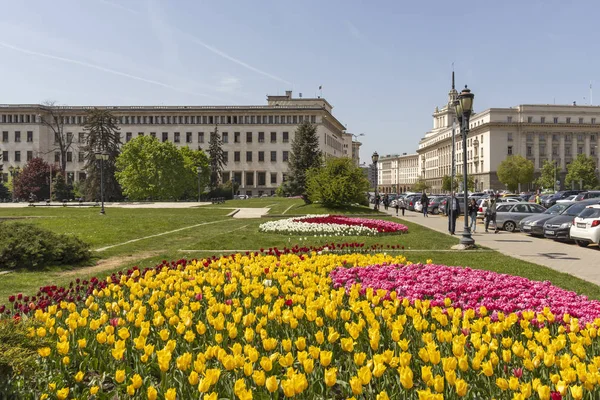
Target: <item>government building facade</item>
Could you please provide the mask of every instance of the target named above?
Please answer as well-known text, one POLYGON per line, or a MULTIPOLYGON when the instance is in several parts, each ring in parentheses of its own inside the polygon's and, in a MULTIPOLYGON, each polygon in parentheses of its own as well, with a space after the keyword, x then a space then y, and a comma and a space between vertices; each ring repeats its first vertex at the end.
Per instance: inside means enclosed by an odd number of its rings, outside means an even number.
MULTIPOLYGON (((532 161, 535 169, 534 178, 538 176, 545 161, 556 163, 561 172, 558 177, 563 188, 568 165, 580 154, 592 157, 598 166, 600 162, 600 106, 570 105, 525 104, 507 108, 490 108, 472 115, 467 139, 466 158, 463 158, 463 149, 458 125, 455 121, 455 113, 452 105, 458 94, 453 85, 448 95, 448 102, 441 107, 436 107, 433 116, 433 127, 420 141, 415 155, 406 155, 418 169, 416 180, 413 170, 400 165, 401 156, 381 157, 378 163, 379 189, 383 192, 401 192, 404 186, 400 177, 404 174, 415 182, 420 179, 425 181, 433 193, 442 193, 442 177, 452 173, 452 133, 455 132, 456 174, 462 174, 463 162, 467 163, 468 175, 472 176, 475 183, 475 192, 487 189, 503 190, 507 187, 498 180, 497 171, 501 162, 511 155, 520 155, 532 161)), ((520 190, 528 190, 536 188, 532 184, 520 190)))
MULTIPOLYGON (((267 96, 267 105, 242 106, 102 106, 97 108, 110 110, 119 121, 122 143, 127 143, 135 137, 147 135, 155 137, 163 142, 169 141, 178 146, 186 146, 207 151, 210 134, 217 128, 222 139, 225 156, 225 164, 221 178, 222 182, 233 181, 239 185, 239 193, 256 196, 275 193, 276 188, 286 179, 291 148, 296 128, 305 121, 316 125, 320 148, 325 157, 350 157, 358 165, 360 143, 352 140, 352 134, 345 132, 345 127, 332 113, 333 106, 323 98, 294 98, 290 90, 283 96, 267 96)), ((52 165, 59 165, 60 153, 51 128, 42 123, 42 117, 48 114, 47 106, 40 105, 26 105, 6 104, 0 106, 0 130, 2 134, 1 149, 3 170, 2 178, 5 182, 9 180, 8 167, 23 167, 31 158, 40 157, 52 165)), ((73 141, 67 155, 67 178, 70 183, 85 180, 83 145, 85 141, 84 125, 86 120, 86 111, 95 107, 77 106, 58 106, 52 108, 61 115, 64 133, 73 141)))

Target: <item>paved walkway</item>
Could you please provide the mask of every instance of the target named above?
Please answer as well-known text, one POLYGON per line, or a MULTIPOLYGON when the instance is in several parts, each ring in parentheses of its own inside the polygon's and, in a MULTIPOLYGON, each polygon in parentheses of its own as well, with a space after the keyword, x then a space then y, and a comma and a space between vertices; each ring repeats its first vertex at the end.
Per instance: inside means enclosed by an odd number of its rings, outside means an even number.
MULTIPOLYGON (((510 233, 500 230, 498 234, 490 233, 485 233, 482 221, 478 220, 477 231, 473 236, 476 244, 496 250, 506 255, 548 267, 558 271, 567 273, 590 282, 600 285, 600 251, 596 245, 588 248, 581 248, 574 244, 562 243, 547 239, 534 237, 520 233, 510 233)), ((446 217, 430 215, 427 219, 420 213, 408 211, 403 218, 407 221, 419 224, 440 232, 449 234, 447 228, 448 222, 446 217)), ((456 235, 459 239, 465 222, 462 216, 457 221, 456 235)), ((387 213, 395 215, 395 210, 389 209, 387 213)))
POLYGON ((239 211, 233 215, 233 218, 247 219, 256 218, 261 218, 261 216, 266 214, 269 212, 270 208, 238 208, 239 211))

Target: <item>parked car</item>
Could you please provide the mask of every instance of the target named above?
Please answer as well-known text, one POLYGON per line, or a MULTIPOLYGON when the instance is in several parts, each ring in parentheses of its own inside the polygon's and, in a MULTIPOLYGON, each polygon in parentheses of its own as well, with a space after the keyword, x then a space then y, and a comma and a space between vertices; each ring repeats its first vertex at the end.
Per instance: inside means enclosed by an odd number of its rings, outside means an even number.
MULTIPOLYGON (((441 211, 443 214, 444 209, 442 205, 441 206, 442 202, 448 198, 447 196, 437 196, 430 200, 428 208, 428 212, 431 214, 436 215, 440 213, 441 211)), ((445 203, 444 201, 444 205, 445 207, 445 203)))
POLYGON ((547 208, 555 204, 557 200, 563 199, 571 195, 577 195, 582 192, 584 191, 582 190, 566 190, 562 191, 559 191, 556 193, 542 200, 542 205, 547 208))
POLYGON ((411 195, 406 197, 405 202, 407 210, 411 211, 415 211, 415 206, 416 202, 420 200, 420 194, 416 194, 418 195, 411 195))
POLYGON ((540 214, 545 211, 545 208, 537 204, 533 204, 525 202, 519 202, 515 203, 509 202, 498 204, 497 209, 497 214, 496 221, 499 228, 509 232, 515 232, 519 222, 524 218, 534 214, 540 214))
MULTIPOLYGON (((478 208, 477 218, 479 219, 483 219, 485 215, 485 213, 489 204, 489 198, 484 198, 477 202, 478 208)), ((520 202, 520 200, 515 198, 509 197, 501 197, 497 198, 497 205, 508 203, 516 203, 520 202)))
POLYGON ((569 202, 574 201, 577 196, 578 195, 571 195, 563 199, 556 200, 556 203, 554 204, 569 202))
POLYGON ((591 242, 600 246, 600 205, 589 205, 579 215, 575 217, 570 229, 570 237, 574 240, 576 244, 582 247, 587 247, 591 242))
POLYGON ((575 197, 575 201, 580 201, 589 199, 596 198, 600 197, 600 191, 586 191, 588 192, 583 192, 579 194, 575 197))
POLYGON ((519 223, 519 228, 521 232, 535 236, 544 236, 544 224, 549 220, 561 214, 575 203, 571 202, 569 203, 558 203, 547 209, 542 213, 533 215, 522 219, 519 223))
POLYGON ((561 214, 550 219, 544 225, 544 237, 555 240, 564 241, 570 241, 570 229, 573 219, 583 211, 588 205, 600 204, 600 198, 591 199, 575 202, 566 210, 561 214))

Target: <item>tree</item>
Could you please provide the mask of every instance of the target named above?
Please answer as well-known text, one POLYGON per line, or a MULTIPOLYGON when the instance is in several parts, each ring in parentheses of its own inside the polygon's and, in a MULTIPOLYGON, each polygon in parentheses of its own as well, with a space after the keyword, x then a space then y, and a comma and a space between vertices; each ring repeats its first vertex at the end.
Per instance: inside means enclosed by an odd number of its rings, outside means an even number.
POLYGON ((73 133, 65 133, 64 126, 66 118, 64 110, 53 100, 43 101, 41 109, 45 112, 40 115, 42 125, 46 125, 54 135, 54 138, 49 138, 54 140, 54 147, 49 151, 58 151, 60 154, 60 168, 63 176, 66 172, 67 154, 72 146, 73 140, 73 133))
POLYGON ((306 175, 307 185, 307 193, 310 201, 319 202, 327 207, 339 207, 357 203, 361 204, 365 202, 367 193, 369 189, 369 182, 360 168, 356 166, 350 158, 342 157, 344 158, 331 158, 327 160, 324 167, 316 167, 309 169, 306 175))
POLYGON ((186 191, 186 185, 192 185, 189 180, 191 175, 186 168, 184 156, 172 142, 159 142, 156 138, 148 136, 139 136, 124 145, 116 163, 116 178, 123 189, 123 193, 131 200, 145 200, 149 198, 155 200, 165 200, 180 199, 186 191))
POLYGON ((208 156, 209 160, 210 172, 210 186, 211 190, 215 189, 219 186, 221 173, 224 165, 224 152, 222 146, 222 141, 220 136, 218 132, 218 127, 219 126, 215 125, 215 130, 210 134, 208 156))
POLYGON ((49 184, 50 178, 50 165, 40 158, 34 158, 27 163, 19 175, 13 182, 13 189, 15 197, 21 199, 28 199, 33 194, 39 200, 49 198, 49 194, 50 188, 49 184))
POLYGON ((447 175, 444 175, 442 178, 442 191, 447 192, 451 192, 453 189, 452 181, 451 176, 447 175))
POLYGON ((185 170, 185 191, 183 198, 189 199, 198 197, 198 186, 200 183, 200 192, 204 192, 210 180, 210 170, 208 157, 204 151, 200 150, 193 150, 186 146, 179 148, 179 151, 183 157, 185 170), (198 179, 198 167, 201 167, 200 178, 200 182, 198 179))
POLYGON ((293 139, 289 161, 289 176, 284 188, 286 194, 293 195, 305 195, 307 190, 306 185, 306 179, 307 171, 313 168, 318 168, 322 166, 322 154, 319 148, 319 140, 316 131, 316 126, 305 120, 296 130, 294 139, 293 139))
POLYGON ((63 175, 61 174, 57 174, 53 181, 52 200, 57 201, 68 200, 73 198, 73 190, 71 185, 68 185, 63 175))
MULTIPOLYGON (((474 179, 472 175, 467 175, 467 190, 469 191, 473 191, 475 187, 475 184, 474 179)), ((463 178, 462 174, 458 174, 455 178, 455 191, 459 190, 459 188, 461 188, 463 184, 463 178)))
POLYGON ((559 175, 560 169, 556 163, 546 160, 543 165, 540 177, 536 181, 536 185, 541 188, 554 188, 556 180, 559 175))
POLYGON ((115 166, 116 160, 119 155, 121 142, 117 118, 113 116, 110 111, 95 108, 87 111, 87 119, 84 128, 86 133, 85 144, 83 148, 85 155, 85 167, 86 177, 83 190, 88 200, 96 200, 100 198, 101 184, 101 172, 100 168, 103 167, 104 185, 105 198, 111 200, 116 200, 122 198, 121 189, 115 177, 115 166), (108 160, 99 161, 95 158, 97 152, 108 154, 108 160))
POLYGON ((0 200, 4 200, 9 199, 11 198, 11 194, 9 190, 5 184, 0 180, 0 200))
POLYGON ((497 175, 500 181, 507 186, 509 190, 516 191, 519 185, 529 183, 533 180, 534 166, 532 162, 519 155, 508 156, 504 161, 503 160, 500 164, 497 171, 497 175))
POLYGON ((569 186, 574 182, 577 187, 581 182, 583 185, 582 189, 592 189, 599 183, 596 174, 596 164, 593 157, 589 157, 583 154, 579 154, 576 159, 567 166, 567 174, 565 180, 566 185, 569 186))
POLYGON ((413 186, 413 190, 416 192, 421 192, 425 191, 430 188, 430 187, 424 179, 420 178, 413 186))

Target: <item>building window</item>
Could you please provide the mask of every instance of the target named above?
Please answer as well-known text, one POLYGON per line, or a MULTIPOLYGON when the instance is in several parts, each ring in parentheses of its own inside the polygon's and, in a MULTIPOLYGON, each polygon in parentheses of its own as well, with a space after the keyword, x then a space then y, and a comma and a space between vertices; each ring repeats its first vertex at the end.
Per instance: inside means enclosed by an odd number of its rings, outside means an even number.
POLYGON ((234 154, 234 161, 236 162, 240 162, 241 158, 240 153, 240 151, 235 151, 234 154))
MULTIPOLYGON (((223 161, 226 165, 228 162, 228 153, 227 151, 223 151, 223 161)), ((223 180, 224 182, 227 180, 223 180)))
POLYGON ((192 132, 186 132, 186 143, 192 143, 192 132))
POLYGON ((268 122, 269 124, 273 124, 273 116, 269 116, 268 118, 268 122))
POLYGON ((552 136, 552 140, 554 141, 558 141, 558 136, 557 134, 553 134, 552 136))
POLYGON ((540 145, 540 156, 545 156, 546 154, 546 146, 544 145, 540 145))
POLYGON ((20 131, 15 131, 15 143, 19 143, 21 140, 21 138, 20 131))
POLYGON ((566 122, 567 124, 571 123, 571 118, 569 117, 566 118, 566 122))
POLYGON ((277 152, 276 151, 272 151, 270 152, 271 156, 271 162, 275 162, 277 161, 277 157, 276 156, 277 152))
POLYGON ((580 134, 577 136, 577 140, 579 141, 583 141, 583 136, 584 135, 580 134))
POLYGON ((72 158, 72 152, 67 152, 67 162, 71 162, 73 161, 72 158))
POLYGON ((265 186, 266 184, 266 172, 258 172, 257 175, 257 180, 258 186, 265 186))
POLYGON ((526 139, 527 137, 527 141, 533 141, 533 135, 532 133, 528 133, 526 139))
POLYGON ((276 143, 276 132, 271 132, 270 135, 270 142, 272 143, 276 143))
POLYGON ((230 180, 230 172, 222 172, 222 182, 229 182, 230 180))
POLYGON ((198 143, 204 143, 204 132, 198 132, 198 143))
POLYGON ((7 151, 3 151, 3 155, 2 160, 6 162, 9 161, 9 152, 7 151))
POLYGON ((259 132, 258 135, 258 142, 260 143, 264 143, 264 132, 259 132))
POLYGON ((527 146, 527 156, 532 156, 533 152, 532 154, 532 148, 531 146, 527 146))
POLYGON ((571 146, 565 146, 565 153, 568 157, 571 153, 571 146))
POLYGON ((558 117, 554 117, 553 119, 555 124, 559 123, 558 122, 558 117))
POLYGON ((20 151, 15 151, 15 162, 20 162, 21 160, 21 156, 20 151))
POLYGON ((545 123, 545 117, 541 117, 540 121, 541 123, 545 123))
POLYGON ((54 153, 55 157, 54 158, 55 162, 60 162, 60 152, 56 152, 54 153))
POLYGON ((163 132, 162 135, 162 142, 167 142, 168 140, 168 132, 163 132))
POLYGON ((240 143, 240 132, 234 132, 234 143, 240 143))
POLYGON ((3 131, 2 134, 2 142, 7 143, 9 140, 9 132, 7 131, 3 131))
POLYGON ((509 155, 513 155, 513 146, 508 146, 507 150, 507 154, 509 155))
POLYGON ((247 132, 246 135, 246 142, 248 143, 252 143, 252 132, 247 132))
POLYGON ((144 136, 144 133, 142 132, 138 132, 138 137, 143 136, 144 136))
POLYGON ((284 143, 288 143, 289 141, 289 133, 287 132, 283 132, 282 135, 282 142, 284 143))
POLYGON ((32 141, 33 143, 33 131, 27 131, 27 142, 31 143, 32 141))
POLYGON ((314 124, 316 123, 316 117, 317 116, 313 115, 311 117, 311 123, 314 124))
POLYGON ((293 116, 293 121, 292 119, 293 124, 297 124, 298 122, 298 118, 297 116, 293 116))
POLYGON ((595 124, 596 122, 596 118, 591 118, 591 124, 595 124))
POLYGON ((126 142, 129 142, 132 138, 132 132, 126 132, 126 142))
POLYGON ((557 156, 558 154, 558 146, 553 146, 552 149, 552 154, 553 156, 557 156))
POLYGON ((180 132, 175 132, 174 135, 174 142, 176 143, 180 143, 180 132))
POLYGON ((583 146, 578 146, 577 149, 577 154, 583 154, 583 146))
POLYGON ((507 141, 513 141, 513 134, 509 132, 508 134, 507 132, 507 141))
POLYGON ((222 143, 226 143, 230 142, 228 140, 228 132, 223 132, 222 135, 222 143))
POLYGON ((529 116, 528 118, 527 116, 527 121, 528 123, 532 123, 533 121, 533 117, 529 116))
POLYGON ((80 162, 84 162, 85 160, 85 156, 84 152, 79 152, 78 155, 78 161, 80 162))
POLYGON ((246 161, 248 162, 252 162, 252 151, 247 151, 246 154, 246 161))
POLYGON ((259 151, 258 154, 258 161, 260 162, 264 162, 264 151, 259 151))
POLYGON ((253 186, 254 184, 254 172, 246 172, 245 186, 253 186))
POLYGON ((512 123, 512 116, 508 116, 507 118, 507 122, 510 123, 512 123))
POLYGON ((289 152, 287 151, 283 151, 282 154, 282 161, 284 162, 288 162, 289 154, 289 152))
POLYGON ((592 146, 590 149, 590 154, 591 156, 595 156, 596 154, 596 148, 592 146))
POLYGON ((28 162, 32 160, 33 158, 33 151, 27 151, 27 160, 28 162))
POLYGON ((583 124, 584 122, 584 118, 580 117, 579 120, 579 124, 583 124))
POLYGON ((273 185, 277 184, 277 173, 272 172, 270 175, 270 183, 273 185))

